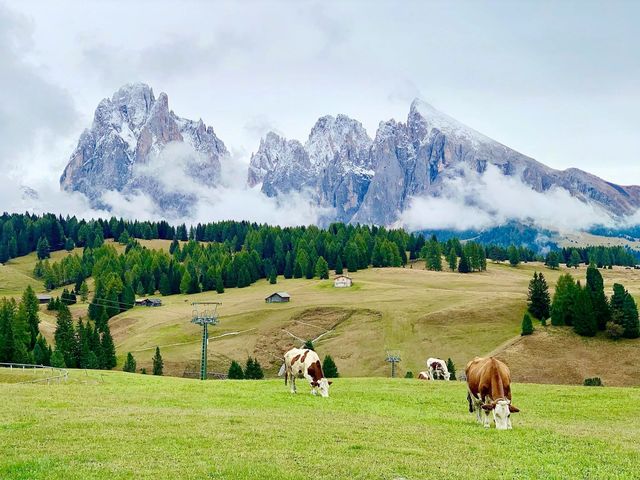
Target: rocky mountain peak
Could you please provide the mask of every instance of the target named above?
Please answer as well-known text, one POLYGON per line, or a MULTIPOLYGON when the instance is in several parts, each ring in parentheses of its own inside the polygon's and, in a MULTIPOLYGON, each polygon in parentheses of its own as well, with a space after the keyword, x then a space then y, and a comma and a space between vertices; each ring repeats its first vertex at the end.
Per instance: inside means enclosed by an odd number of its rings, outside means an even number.
POLYGON ((209 185, 215 184, 220 172, 220 159, 228 155, 225 145, 215 134, 212 127, 207 127, 202 120, 197 122, 179 117, 169 110, 168 96, 162 92, 156 100, 152 88, 145 84, 137 83, 123 86, 114 93, 111 98, 103 99, 97 107, 91 128, 84 131, 60 180, 62 190, 81 191, 98 205, 101 195, 108 190, 131 192, 138 190, 149 194, 165 208, 172 208, 184 213, 188 203, 188 195, 166 195, 159 179, 142 176, 136 169, 137 165, 153 166, 157 161, 172 161, 166 158, 160 159, 167 146, 174 144, 184 144, 189 153, 180 157, 187 175, 194 175, 194 179, 209 185))

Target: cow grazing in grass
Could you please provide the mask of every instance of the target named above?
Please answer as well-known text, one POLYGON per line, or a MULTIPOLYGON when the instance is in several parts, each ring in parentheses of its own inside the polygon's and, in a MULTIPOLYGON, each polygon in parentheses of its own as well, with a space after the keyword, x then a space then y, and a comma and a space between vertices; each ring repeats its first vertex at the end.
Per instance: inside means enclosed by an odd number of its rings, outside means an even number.
POLYGON ((432 380, 440 379, 448 381, 450 380, 450 373, 447 367, 446 362, 441 359, 435 358, 428 358, 427 363, 429 378, 432 380))
POLYGON ((510 373, 509 368, 502 362, 492 357, 484 358, 477 357, 468 363, 465 369, 468 387, 467 397, 470 413, 476 412, 478 422, 483 423, 485 428, 490 428, 489 412, 493 412, 493 416, 496 428, 500 430, 511 429, 512 425, 510 415, 520 410, 511 404, 510 373))
POLYGON ((418 375, 417 379, 418 378, 420 380, 430 380, 431 378, 429 372, 425 371, 421 371, 418 375))
POLYGON ((291 388, 291 393, 296 393, 295 378, 306 378, 311 386, 311 394, 316 395, 318 391, 322 397, 329 397, 329 386, 332 382, 325 378, 322 369, 319 357, 313 350, 294 348, 285 353, 284 358, 283 372, 285 376, 285 386, 290 380, 291 388))

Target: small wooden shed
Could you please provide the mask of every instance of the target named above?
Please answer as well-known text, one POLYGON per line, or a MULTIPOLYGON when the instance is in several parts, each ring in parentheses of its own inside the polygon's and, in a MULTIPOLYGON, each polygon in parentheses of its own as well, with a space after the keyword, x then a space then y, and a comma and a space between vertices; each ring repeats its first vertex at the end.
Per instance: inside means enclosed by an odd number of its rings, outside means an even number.
POLYGON ((51 295, 43 294, 38 294, 37 297, 39 303, 42 304, 47 304, 52 298, 52 296, 51 295))
POLYGON ((286 292, 275 292, 265 298, 265 302, 268 303, 280 303, 289 302, 290 300, 290 295, 286 292))
POLYGON ((351 287, 353 283, 352 278, 347 275, 339 275, 334 278, 334 287, 337 288, 342 288, 351 287))

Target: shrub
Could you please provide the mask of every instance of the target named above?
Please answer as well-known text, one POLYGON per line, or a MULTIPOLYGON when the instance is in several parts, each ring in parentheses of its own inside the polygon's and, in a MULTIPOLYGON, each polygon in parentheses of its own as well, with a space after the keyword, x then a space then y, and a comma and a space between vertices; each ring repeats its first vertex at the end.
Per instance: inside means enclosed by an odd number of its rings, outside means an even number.
POLYGON ((624 332, 624 328, 622 325, 618 324, 613 321, 609 321, 606 325, 606 333, 608 337, 614 340, 618 340, 623 336, 624 332))
POLYGON ((585 378, 583 384, 585 386, 604 386, 600 377, 594 377, 590 378, 585 378))
POLYGON ((409 379, 414 378, 413 372, 411 371, 407 371, 404 378, 405 378, 409 379))
POLYGON ((447 363, 447 368, 450 374, 450 380, 456 380, 456 369, 454 364, 451 358, 448 358, 447 363))
POLYGON ((305 341, 303 348, 311 350, 314 350, 313 340, 309 339, 305 341))

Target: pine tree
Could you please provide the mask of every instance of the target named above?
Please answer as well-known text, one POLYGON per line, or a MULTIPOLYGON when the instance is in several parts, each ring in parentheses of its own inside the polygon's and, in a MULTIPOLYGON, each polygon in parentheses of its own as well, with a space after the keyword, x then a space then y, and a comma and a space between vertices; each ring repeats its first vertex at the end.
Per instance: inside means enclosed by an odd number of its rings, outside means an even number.
POLYGON ((314 345, 312 340, 311 339, 307 339, 304 344, 303 347, 304 349, 308 349, 314 351, 314 345))
POLYGON ((72 321, 71 314, 66 304, 60 303, 56 317, 57 324, 54 336, 57 351, 63 356, 66 367, 72 368, 76 368, 76 339, 72 321))
POLYGON ((321 279, 328 279, 329 277, 329 270, 327 261, 321 256, 319 256, 315 266, 315 276, 321 279))
POLYGON ((554 251, 550 251, 547 255, 546 257, 545 264, 546 266, 552 269, 558 269, 559 267, 559 258, 558 253, 554 251))
POLYGON ((534 272, 533 279, 529 282, 528 299, 528 311, 536 318, 542 321, 549 317, 550 311, 550 297, 546 281, 542 273, 534 272))
POLYGON ((570 326, 573 324, 572 319, 572 307, 576 286, 571 274, 565 274, 560 276, 557 282, 551 308, 551 324, 555 326, 570 326))
POLYGON ((339 378, 339 373, 337 367, 334 361, 330 355, 326 355, 323 361, 322 366, 323 373, 326 378, 339 378))
POLYGON ((454 381, 457 379, 456 376, 456 369, 454 364, 451 358, 448 358, 447 363, 447 368, 450 374, 450 380, 454 381))
POLYGON ((39 301, 31 286, 29 285, 24 292, 21 301, 21 307, 23 308, 30 333, 30 337, 29 350, 34 349, 39 332, 39 301))
POLYGON ((610 301, 610 305, 612 312, 618 312, 622 313, 624 306, 624 301, 628 293, 622 284, 614 283, 613 288, 613 294, 610 301))
POLYGON ((578 281, 578 286, 575 295, 575 299, 572 308, 573 326, 576 333, 582 336, 594 336, 597 332, 597 321, 594 312, 589 293, 586 287, 581 287, 578 281))
POLYGON ((293 277, 293 269, 294 271, 293 264, 292 255, 290 251, 288 251, 285 256, 285 266, 283 275, 285 279, 289 279, 293 277))
MULTIPOLYGON (((38 241, 36 250, 38 259, 42 260, 43 259, 50 258, 50 246, 47 238, 43 236, 38 241)), ((17 255, 12 255, 13 258, 17 255)))
POLYGON ((456 270, 457 268, 457 261, 458 263, 456 252, 454 247, 451 247, 451 248, 447 257, 449 268, 452 272, 456 270))
POLYGON ((224 284, 221 272, 219 270, 216 276, 216 291, 219 295, 220 294, 224 293, 224 284))
POLYGON ((470 271, 470 265, 467 257, 463 249, 460 256, 460 260, 458 264, 458 272, 461 273, 469 273, 470 271))
POLYGON ((337 256, 335 267, 335 273, 338 275, 342 275, 343 273, 343 266, 342 259, 340 255, 337 256))
POLYGON ((275 267, 272 267, 269 274, 269 282, 272 286, 273 285, 277 283, 277 275, 275 267))
POLYGON ((606 328, 606 324, 611 320, 611 314, 608 301, 604 291, 604 284, 602 276, 599 271, 592 262, 587 269, 586 280, 586 285, 590 296, 599 330, 603 330, 606 328))
POLYGON ((640 337, 640 327, 638 310, 634 299, 631 294, 627 294, 623 304, 623 326, 624 328, 623 337, 632 339, 640 337))
POLYGON ((568 261, 567 263, 567 267, 574 267, 574 269, 577 269, 581 262, 581 257, 579 253, 575 248, 571 251, 569 263, 568 261))
POLYGON ((247 360, 246 366, 244 372, 245 379, 264 379, 264 374, 260 365, 257 359, 253 359, 251 356, 247 360))
POLYGON ((126 372, 135 373, 136 371, 136 361, 130 351, 127 355, 127 356, 126 360, 123 366, 123 371, 126 372))
POLYGON ((89 292, 87 282, 83 280, 80 287, 79 291, 82 303, 86 303, 88 299, 88 294, 89 292))
POLYGON ((102 369, 110 370, 116 366, 117 362, 115 347, 112 336, 111 336, 109 327, 107 322, 105 322, 102 332, 101 343, 101 348, 102 358, 98 360, 100 360, 100 365, 102 369))
POLYGON ((67 366, 65 363, 64 357, 62 353, 56 348, 53 353, 51 357, 51 365, 52 367, 61 368, 66 368, 67 366))
POLYGON ((512 267, 516 267, 520 262, 520 256, 518 250, 514 245, 510 245, 508 249, 508 256, 509 262, 512 267))
POLYGON ((188 270, 185 270, 180 283, 180 293, 183 294, 187 294, 191 292, 189 292, 192 280, 188 270))
POLYGON ((231 364, 228 373, 228 379, 244 379, 245 377, 244 373, 240 364, 234 360, 231 364))
POLYGON ((521 336, 530 335, 533 333, 534 329, 532 321, 530 316, 529 313, 525 313, 523 317, 521 328, 521 336))
POLYGON ((153 375, 159 375, 159 376, 163 375, 163 367, 164 365, 162 357, 160 353, 159 347, 156 347, 156 350, 154 355, 152 359, 153 367, 153 375))

